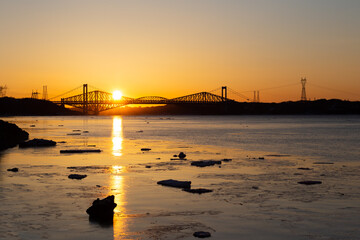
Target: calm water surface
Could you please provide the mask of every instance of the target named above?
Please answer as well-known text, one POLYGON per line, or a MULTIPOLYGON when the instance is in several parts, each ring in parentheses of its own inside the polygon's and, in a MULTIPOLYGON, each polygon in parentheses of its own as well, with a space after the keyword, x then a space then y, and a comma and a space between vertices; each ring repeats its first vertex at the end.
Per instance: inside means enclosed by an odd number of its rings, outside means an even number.
POLYGON ((15 123, 30 133, 30 138, 40 138, 51 139, 58 142, 56 147, 33 149, 23 149, 13 148, 0 154, 0 239, 193 239, 194 231, 210 231, 213 239, 359 239, 360 231, 360 179, 358 173, 360 169, 360 116, 248 116, 130 117, 80 117, 11 117, 2 119, 15 123), (86 210, 96 198, 100 198, 115 194, 116 206, 113 224, 106 226, 89 221, 86 210), (209 188, 214 192, 200 195, 157 185, 157 181, 171 178, 179 180, 191 180, 193 188, 209 188), (231 162, 225 162, 219 166, 200 168, 189 165, 192 160, 219 160, 231 157, 231 162), (59 154, 60 149, 99 148, 102 153, 76 154, 59 154), (302 180, 321 180, 322 185, 304 186, 296 183, 302 180), (72 173, 88 174, 84 180, 71 180, 66 177, 72 173), (186 152, 188 161, 170 160, 181 151, 186 152), (5 170, 17 166, 20 170, 17 174, 5 170), (144 147, 153 149, 148 152, 140 151, 144 147), (334 164, 313 164, 317 162, 330 162, 334 164), (302 166, 311 170, 300 170, 302 166))

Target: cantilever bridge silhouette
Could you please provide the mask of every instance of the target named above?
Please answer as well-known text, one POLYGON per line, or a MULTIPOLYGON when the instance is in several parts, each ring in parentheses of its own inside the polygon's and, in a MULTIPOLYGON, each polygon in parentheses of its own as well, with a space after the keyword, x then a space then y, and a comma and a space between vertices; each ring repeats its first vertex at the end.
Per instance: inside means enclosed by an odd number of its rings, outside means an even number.
MULTIPOLYGON (((158 96, 149 96, 137 98, 133 98, 122 96, 122 98, 118 100, 114 100, 112 94, 104 91, 96 90, 88 92, 88 84, 83 84, 83 93, 71 97, 63 98, 59 101, 52 101, 55 103, 62 106, 68 105, 76 108, 82 110, 84 114, 98 114, 100 112, 119 107, 132 104, 201 104, 214 104, 236 102, 235 100, 228 98, 227 93, 228 88, 225 86, 221 87, 221 96, 208 92, 201 92, 184 96, 179 97, 170 99, 158 96)), ((246 98, 243 94, 241 97, 246 98)))

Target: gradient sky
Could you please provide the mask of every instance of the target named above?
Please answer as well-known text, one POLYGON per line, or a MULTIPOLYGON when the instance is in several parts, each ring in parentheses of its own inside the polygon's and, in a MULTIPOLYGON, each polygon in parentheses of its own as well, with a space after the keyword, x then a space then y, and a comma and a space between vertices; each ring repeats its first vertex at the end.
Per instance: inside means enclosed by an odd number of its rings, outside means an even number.
POLYGON ((260 100, 267 101, 299 100, 301 93, 300 77, 307 77, 307 95, 311 98, 335 98, 360 100, 360 0, 352 0, 199 0, 163 1, 67 0, 56 1, 42 0, 0 0, 0 85, 6 84, 8 88, 7 95, 17 97, 30 97, 32 89, 42 91, 42 86, 47 84, 49 97, 54 96, 86 83, 110 92, 116 89, 121 90, 126 96, 133 97, 156 95, 170 98, 202 91, 208 91, 225 85, 252 98, 254 90, 260 90, 260 100), (275 88, 279 86, 297 84, 290 87, 275 88))

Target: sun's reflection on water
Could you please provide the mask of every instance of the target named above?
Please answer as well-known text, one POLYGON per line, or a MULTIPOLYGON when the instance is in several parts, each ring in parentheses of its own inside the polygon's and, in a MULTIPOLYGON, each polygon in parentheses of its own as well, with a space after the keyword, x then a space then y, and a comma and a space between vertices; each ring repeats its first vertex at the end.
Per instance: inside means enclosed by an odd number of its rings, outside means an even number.
POLYGON ((126 201, 125 199, 124 176, 122 175, 126 169, 122 166, 113 166, 112 169, 111 183, 109 196, 110 195, 114 195, 115 197, 115 202, 117 206, 114 210, 113 231, 114 229, 114 239, 121 239, 126 233, 126 223, 124 215, 125 215, 125 205, 126 201))
POLYGON ((112 139, 113 145, 112 152, 114 156, 122 156, 122 148, 123 138, 123 134, 122 129, 123 131, 122 124, 122 118, 118 116, 115 116, 113 119, 113 124, 112 139))
MULTIPOLYGON (((126 202, 125 197, 126 191, 124 185, 124 177, 123 175, 126 170, 125 166, 117 165, 113 165, 110 170, 111 172, 111 179, 109 191, 109 195, 115 195, 115 202, 117 206, 114 210, 113 229, 114 233, 113 234, 114 239, 123 239, 124 236, 126 236, 126 230, 125 207, 126 202)), ((123 129, 122 124, 122 118, 118 116, 113 117, 113 122, 112 141, 113 145, 112 150, 112 154, 115 156, 122 156, 123 129)))

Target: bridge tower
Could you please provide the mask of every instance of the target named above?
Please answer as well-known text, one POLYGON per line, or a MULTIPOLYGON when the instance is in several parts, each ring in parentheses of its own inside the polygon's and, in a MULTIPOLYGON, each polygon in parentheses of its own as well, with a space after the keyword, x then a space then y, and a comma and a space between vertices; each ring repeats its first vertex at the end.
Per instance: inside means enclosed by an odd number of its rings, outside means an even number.
POLYGON ((254 91, 254 95, 253 102, 255 103, 259 103, 260 102, 260 98, 259 91, 254 91))
POLYGON ((47 85, 44 85, 43 88, 42 98, 43 100, 47 100, 48 96, 47 89, 47 85))
POLYGON ((88 114, 88 86, 87 84, 83 84, 83 112, 84 114, 88 114))
POLYGON ((306 92, 305 86, 306 84, 306 78, 301 78, 302 90, 301 97, 301 101, 307 101, 306 92))
POLYGON ((226 101, 227 99, 227 86, 222 86, 222 92, 221 93, 222 101, 226 101))

